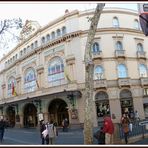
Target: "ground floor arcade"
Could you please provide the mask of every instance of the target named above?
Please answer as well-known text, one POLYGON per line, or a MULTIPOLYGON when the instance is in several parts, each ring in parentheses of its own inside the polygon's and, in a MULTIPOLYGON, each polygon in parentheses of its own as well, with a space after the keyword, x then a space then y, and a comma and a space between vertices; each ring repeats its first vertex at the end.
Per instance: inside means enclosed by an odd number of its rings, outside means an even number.
MULTIPOLYGON (((57 93, 52 95, 40 96, 33 98, 27 98, 27 99, 3 105, 0 109, 0 114, 10 123, 11 127, 36 127, 39 125, 39 121, 43 119, 47 122, 51 120, 57 123, 58 126, 61 126, 63 118, 67 118, 69 120, 70 126, 79 125, 84 125, 84 111, 85 105, 84 90, 79 90, 75 91, 57 93)), ((138 88, 125 88, 120 89, 116 88, 107 88, 109 89, 104 88, 98 89, 94 91, 93 105, 93 109, 92 114, 94 126, 98 126, 98 122, 102 122, 103 118, 102 118, 104 114, 109 114, 112 118, 114 123, 119 123, 122 115, 124 112, 128 112, 129 114, 134 111, 137 110, 141 119, 144 119, 146 114, 147 108, 147 104, 143 102, 144 99, 142 95, 142 89, 138 88)))

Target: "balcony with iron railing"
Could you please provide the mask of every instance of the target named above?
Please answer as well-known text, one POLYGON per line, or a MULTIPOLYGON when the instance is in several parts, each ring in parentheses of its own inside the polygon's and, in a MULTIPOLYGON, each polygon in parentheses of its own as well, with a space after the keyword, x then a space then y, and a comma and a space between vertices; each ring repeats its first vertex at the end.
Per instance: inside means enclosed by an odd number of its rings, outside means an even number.
POLYGON ((144 86, 148 85, 148 77, 141 77, 140 79, 142 87, 143 86, 144 86))
POLYGON ((93 52, 92 54, 92 58, 93 60, 97 59, 101 59, 102 57, 102 51, 96 51, 98 52, 93 52))
POLYGON ((137 51, 137 58, 146 59, 146 52, 144 51, 137 51))
POLYGON ((119 87, 128 86, 132 85, 131 84, 131 79, 129 78, 120 78, 119 77, 118 82, 119 87))
POLYGON ((125 58, 125 50, 115 50, 115 57, 118 58, 125 58))
POLYGON ((107 83, 106 79, 98 79, 94 80, 94 87, 95 89, 100 88, 107 88, 107 83))

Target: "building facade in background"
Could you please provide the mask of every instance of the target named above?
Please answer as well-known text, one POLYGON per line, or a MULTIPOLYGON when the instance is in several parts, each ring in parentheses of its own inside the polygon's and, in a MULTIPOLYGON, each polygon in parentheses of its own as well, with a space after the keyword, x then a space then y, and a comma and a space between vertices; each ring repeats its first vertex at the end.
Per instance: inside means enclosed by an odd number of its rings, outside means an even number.
MULTIPOLYGON (((85 85, 85 75, 84 54, 88 31, 90 24, 89 18, 93 16, 94 10, 80 12, 76 10, 71 12, 65 11, 65 14, 59 18, 54 20, 44 27, 42 27, 35 21, 27 21, 20 35, 22 41, 4 57, 0 60, 0 115, 6 118, 12 126, 23 127, 37 127, 40 120, 44 119, 46 121, 52 120, 61 126, 63 118, 68 118, 69 122, 71 126, 78 125, 83 125, 84 121, 84 107, 85 99, 84 95, 85 85)), ((119 123, 122 115, 125 112, 130 113, 137 110, 141 119, 148 117, 148 73, 147 69, 148 45, 148 39, 143 34, 139 25, 139 21, 138 12, 132 10, 115 8, 105 8, 101 15, 92 48, 92 52, 94 65, 94 80, 93 115, 93 122, 95 127, 101 121, 104 114, 110 114, 114 123, 119 123)))

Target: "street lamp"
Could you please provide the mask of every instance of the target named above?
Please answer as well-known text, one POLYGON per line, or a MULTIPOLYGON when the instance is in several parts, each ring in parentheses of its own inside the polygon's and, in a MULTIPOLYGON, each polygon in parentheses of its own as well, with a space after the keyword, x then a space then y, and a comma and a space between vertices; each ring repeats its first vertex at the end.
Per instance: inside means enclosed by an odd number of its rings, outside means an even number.
POLYGON ((70 101, 70 105, 71 104, 74 110, 74 96, 73 92, 69 92, 71 93, 67 95, 67 97, 70 101))
POLYGON ((39 107, 40 114, 42 110, 41 101, 40 99, 32 101, 36 103, 34 104, 38 107, 39 107))

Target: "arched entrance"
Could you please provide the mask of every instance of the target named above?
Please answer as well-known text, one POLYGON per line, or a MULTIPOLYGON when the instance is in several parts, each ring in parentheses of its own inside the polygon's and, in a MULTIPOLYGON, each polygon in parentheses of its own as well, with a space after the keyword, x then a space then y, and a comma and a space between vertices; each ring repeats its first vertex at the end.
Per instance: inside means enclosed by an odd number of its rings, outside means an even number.
POLYGON ((107 114, 110 115, 110 110, 109 103, 108 94, 106 92, 102 91, 98 92, 95 96, 95 101, 97 113, 98 121, 103 121, 103 116, 107 114))
POLYGON ((68 106, 67 106, 66 102, 60 99, 57 99, 53 100, 50 104, 48 109, 49 113, 49 116, 50 120, 51 120, 57 123, 58 126, 61 126, 62 122, 63 119, 66 118, 69 120, 68 110, 68 106))
POLYGON ((9 106, 6 111, 7 116, 7 120, 10 127, 14 127, 15 125, 15 108, 13 106, 9 106))
POLYGON ((130 113, 134 111, 133 104, 132 93, 127 89, 125 89, 121 91, 120 94, 120 98, 121 108, 121 112, 122 114, 127 113, 130 115, 130 113))
POLYGON ((24 127, 36 127, 38 122, 37 117, 37 110, 34 104, 32 103, 28 103, 30 104, 26 104, 24 108, 24 127))

